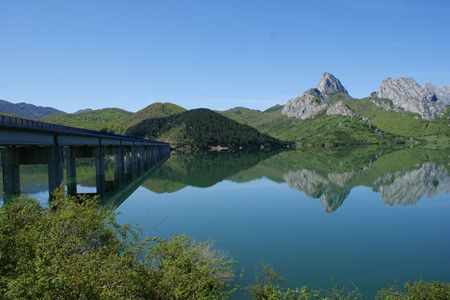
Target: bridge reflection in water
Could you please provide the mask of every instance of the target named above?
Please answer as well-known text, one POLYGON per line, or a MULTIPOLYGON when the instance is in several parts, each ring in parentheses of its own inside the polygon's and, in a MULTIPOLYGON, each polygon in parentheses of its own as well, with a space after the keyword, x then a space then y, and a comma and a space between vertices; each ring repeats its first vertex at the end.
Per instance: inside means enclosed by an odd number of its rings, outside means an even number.
POLYGON ((170 155, 170 146, 166 143, 101 132, 46 123, 23 119, 0 116, 0 140, 4 198, 8 199, 21 193, 20 180, 20 165, 44 164, 48 165, 48 188, 50 197, 53 190, 62 184, 64 177, 63 170, 65 165, 66 173, 67 191, 69 195, 77 195, 77 159, 94 158, 95 162, 96 194, 104 195, 109 191, 128 185, 127 183, 140 177, 153 167, 170 155), (114 179, 108 182, 105 175, 106 165, 105 161, 111 155, 114 159, 114 179))

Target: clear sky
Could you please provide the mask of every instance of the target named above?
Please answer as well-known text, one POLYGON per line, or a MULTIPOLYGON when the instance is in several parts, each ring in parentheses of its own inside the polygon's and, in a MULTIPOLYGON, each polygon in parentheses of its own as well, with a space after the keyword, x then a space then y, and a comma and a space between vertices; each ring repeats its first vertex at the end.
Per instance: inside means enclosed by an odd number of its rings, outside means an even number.
POLYGON ((0 98, 14 102, 23 101, 39 105, 51 106, 70 112, 84 108, 120 107, 128 110, 135 111, 155 101, 170 101, 188 108, 201 107, 220 109, 241 106, 264 109, 278 103, 283 103, 310 87, 316 86, 322 73, 327 71, 336 75, 354 97, 362 97, 377 89, 384 77, 412 76, 422 83, 429 81, 442 85, 450 85, 450 1, 341 0, 287 1, 213 0, 145 1, 93 0, 47 1, 0 0, 0 98))

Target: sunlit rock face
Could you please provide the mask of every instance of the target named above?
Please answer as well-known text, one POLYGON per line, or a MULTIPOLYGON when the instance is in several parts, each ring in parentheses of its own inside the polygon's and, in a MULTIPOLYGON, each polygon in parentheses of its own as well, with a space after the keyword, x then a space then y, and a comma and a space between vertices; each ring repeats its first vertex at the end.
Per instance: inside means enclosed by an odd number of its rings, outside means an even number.
POLYGON ((437 86, 433 84, 428 82, 423 85, 423 88, 431 91, 435 93, 438 99, 439 100, 446 103, 448 106, 450 103, 450 86, 437 86))
POLYGON ((335 107, 334 105, 330 107, 332 98, 333 96, 337 96, 347 98, 351 98, 345 88, 338 79, 329 73, 324 73, 317 88, 312 88, 307 90, 300 96, 293 99, 289 100, 281 112, 289 117, 293 117, 301 119, 307 119, 312 118, 325 109, 329 107, 330 113, 329 115, 344 115, 353 116, 350 109, 342 102, 335 107))
POLYGON ((335 116, 340 115, 353 118, 358 117, 358 115, 351 110, 343 101, 338 101, 327 108, 326 113, 329 116, 335 116))
MULTIPOLYGON (((302 169, 304 170, 292 171, 284 174, 284 180, 290 187, 303 192, 309 196, 320 200, 326 212, 332 212, 342 205, 343 202, 349 193, 349 189, 343 188, 338 184, 334 183, 329 179, 321 176, 313 171, 302 169)), ((343 179, 337 179, 341 183, 347 180, 346 178, 349 174, 345 174, 343 179)), ((333 176, 336 177, 337 173, 333 176)))
POLYGON ((374 190, 380 192, 384 202, 391 205, 413 205, 423 196, 432 197, 441 193, 450 193, 450 178, 445 167, 430 162, 424 164, 419 168, 410 172, 401 171, 394 173, 385 175, 381 177, 373 184, 374 190))
POLYGON ((301 119, 308 119, 313 117, 326 108, 328 103, 330 103, 329 99, 323 97, 318 89, 313 88, 306 91, 300 96, 291 100, 289 100, 281 112, 289 117, 293 117, 301 119))
POLYGON ((339 96, 347 98, 351 98, 349 94, 345 88, 342 84, 335 76, 330 73, 326 72, 327 73, 324 73, 320 80, 320 82, 318 86, 318 89, 323 96, 327 98, 329 98, 333 96, 339 96))
POLYGON ((440 100, 433 90, 429 88, 420 86, 413 78, 387 78, 382 81, 377 96, 379 98, 388 99, 392 101, 393 105, 401 108, 408 112, 417 113, 423 118, 429 120, 437 117, 441 117, 444 113, 447 105, 444 101, 440 100))

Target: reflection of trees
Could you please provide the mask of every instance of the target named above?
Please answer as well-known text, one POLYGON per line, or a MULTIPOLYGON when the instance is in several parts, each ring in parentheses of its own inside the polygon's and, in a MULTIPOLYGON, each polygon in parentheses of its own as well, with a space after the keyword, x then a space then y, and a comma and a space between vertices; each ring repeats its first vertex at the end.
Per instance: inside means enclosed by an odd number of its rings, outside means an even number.
POLYGON ((187 186, 202 187, 209 187, 218 183, 243 170, 249 169, 257 164, 261 161, 275 154, 270 152, 259 152, 255 153, 247 152, 211 152, 209 153, 183 154, 174 154, 169 160, 164 163, 158 171, 144 182, 143 186, 157 193, 174 192, 187 186))
POLYGON ((293 188, 321 201, 326 211, 331 212, 337 209, 343 202, 353 187, 358 186, 367 186, 380 193, 385 202, 389 204, 413 204, 424 195, 431 197, 439 193, 450 193, 450 187, 448 171, 444 166, 449 164, 447 154, 443 151, 408 149, 384 153, 379 149, 369 148, 367 149, 350 149, 345 153, 341 151, 337 152, 310 152, 298 151, 281 153, 261 162, 253 168, 239 173, 234 178, 250 180, 254 178, 266 177, 278 182, 283 181, 293 188))
POLYGON ((450 193, 450 178, 445 167, 433 163, 425 163, 416 170, 407 172, 402 170, 394 173, 384 175, 377 180, 373 185, 374 190, 380 192, 385 203, 392 205, 410 205, 414 204, 423 196, 433 197, 435 195, 441 193, 450 193))

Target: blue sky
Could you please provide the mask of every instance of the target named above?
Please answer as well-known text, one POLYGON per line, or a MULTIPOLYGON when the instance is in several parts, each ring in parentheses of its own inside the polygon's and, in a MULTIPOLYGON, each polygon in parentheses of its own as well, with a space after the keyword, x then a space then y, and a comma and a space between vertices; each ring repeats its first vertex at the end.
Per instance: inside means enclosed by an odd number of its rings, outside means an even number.
POLYGON ((383 77, 415 77, 421 83, 428 81, 441 85, 450 85, 450 1, 390 1, 386 0, 310 1, 211 1, 186 0, 142 1, 109 0, 105 1, 46 1, 0 0, 0 99, 51 106, 70 112, 84 108, 120 107, 128 110, 135 111, 155 101, 170 101, 188 108, 203 107, 219 109, 241 106, 264 109, 278 103, 283 103, 310 87, 316 86, 322 73, 326 71, 335 74, 347 88, 352 96, 362 97, 377 89, 383 77))

